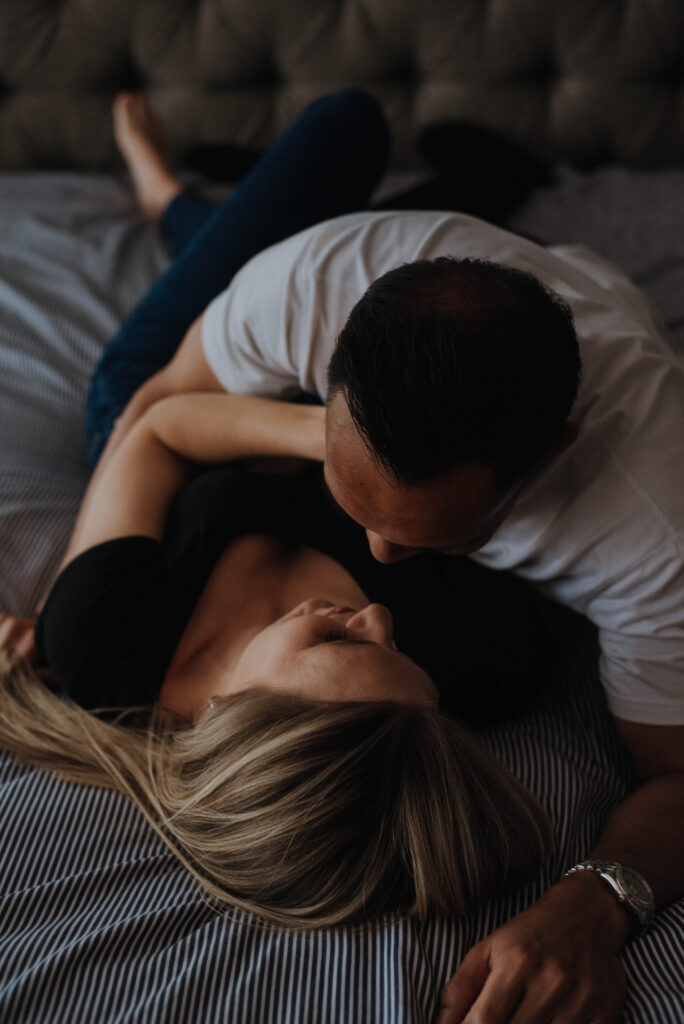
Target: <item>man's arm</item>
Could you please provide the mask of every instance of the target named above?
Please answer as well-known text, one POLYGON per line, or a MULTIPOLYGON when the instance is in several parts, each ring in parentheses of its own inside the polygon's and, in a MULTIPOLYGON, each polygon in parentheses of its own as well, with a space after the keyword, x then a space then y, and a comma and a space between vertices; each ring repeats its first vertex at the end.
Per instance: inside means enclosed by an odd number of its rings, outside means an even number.
MULTIPOLYGON (((542 1019, 561 1024, 612 1024, 618 1019, 625 992, 624 972, 617 955, 632 932, 631 918, 599 875, 580 871, 556 883, 536 904, 517 916, 472 948, 443 992, 439 1024, 472 1024, 489 1021, 531 1024, 542 1019)), ((633 759, 638 787, 612 814, 590 858, 622 863, 638 871, 652 886, 657 909, 663 908, 684 894, 684 726, 651 726, 616 720, 618 731, 633 759)))

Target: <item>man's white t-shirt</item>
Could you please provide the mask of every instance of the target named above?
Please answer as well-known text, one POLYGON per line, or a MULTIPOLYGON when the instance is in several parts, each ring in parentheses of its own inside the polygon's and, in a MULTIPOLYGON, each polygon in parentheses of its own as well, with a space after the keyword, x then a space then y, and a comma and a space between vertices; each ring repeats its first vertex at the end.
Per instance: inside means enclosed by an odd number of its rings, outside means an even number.
POLYGON ((600 673, 613 714, 640 723, 671 725, 684 723, 684 369, 662 335, 641 293, 610 265, 590 251, 578 246, 545 248, 469 216, 442 212, 383 212, 351 214, 316 225, 266 250, 250 260, 205 311, 202 336, 205 355, 218 380, 231 392, 284 397, 299 389, 327 397, 327 364, 346 317, 372 281, 402 263, 444 255, 485 258, 533 273, 570 303, 581 348, 583 380, 571 417, 579 429, 577 441, 522 491, 512 511, 489 543, 470 557, 491 568, 510 570, 531 582, 546 595, 588 616, 598 626, 601 649, 600 673))

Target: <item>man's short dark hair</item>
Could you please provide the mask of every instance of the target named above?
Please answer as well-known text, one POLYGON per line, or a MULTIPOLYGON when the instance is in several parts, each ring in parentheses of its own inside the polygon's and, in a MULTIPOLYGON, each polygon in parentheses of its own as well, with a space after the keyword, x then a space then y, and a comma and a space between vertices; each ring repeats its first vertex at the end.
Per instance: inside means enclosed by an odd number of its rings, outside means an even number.
POLYGON ((570 307, 531 274, 484 260, 441 257, 402 265, 374 281, 351 312, 331 358, 328 375, 330 397, 342 391, 357 429, 377 464, 400 484, 416 484, 440 475, 463 462, 477 460, 494 466, 499 483, 509 485, 534 468, 561 438, 578 389, 581 363, 570 307))

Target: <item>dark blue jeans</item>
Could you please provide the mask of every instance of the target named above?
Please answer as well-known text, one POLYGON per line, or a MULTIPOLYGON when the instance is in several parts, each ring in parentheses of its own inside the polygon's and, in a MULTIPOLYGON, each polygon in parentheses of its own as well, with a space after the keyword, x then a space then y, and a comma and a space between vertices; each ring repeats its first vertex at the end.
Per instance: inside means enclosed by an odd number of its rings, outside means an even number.
POLYGON ((165 213, 162 228, 176 259, 127 317, 115 336, 107 345, 95 369, 86 405, 86 434, 90 464, 94 468, 116 420, 138 387, 170 361, 192 323, 249 259, 267 247, 318 222, 364 208, 385 171, 390 149, 390 132, 377 102, 361 90, 347 89, 313 102, 218 208, 185 192, 174 199, 165 213))

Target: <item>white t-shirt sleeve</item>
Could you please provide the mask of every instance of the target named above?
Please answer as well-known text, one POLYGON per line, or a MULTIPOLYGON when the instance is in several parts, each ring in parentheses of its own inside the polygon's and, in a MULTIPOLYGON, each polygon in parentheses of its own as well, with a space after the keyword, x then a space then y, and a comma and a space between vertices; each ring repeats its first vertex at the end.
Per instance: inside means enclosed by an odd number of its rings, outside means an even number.
POLYGON ((300 365, 307 360, 306 338, 302 339, 297 351, 293 351, 292 306, 297 294, 296 267, 288 258, 287 243, 282 243, 257 255, 240 270, 228 287, 211 302, 205 311, 202 323, 202 343, 205 356, 214 374, 228 392, 286 398, 300 388, 300 365))
POLYGON ((628 721, 657 725, 684 725, 684 541, 679 538, 665 542, 609 586, 591 603, 590 616, 599 624, 600 658, 600 675, 605 688, 609 707, 613 714, 628 721))

